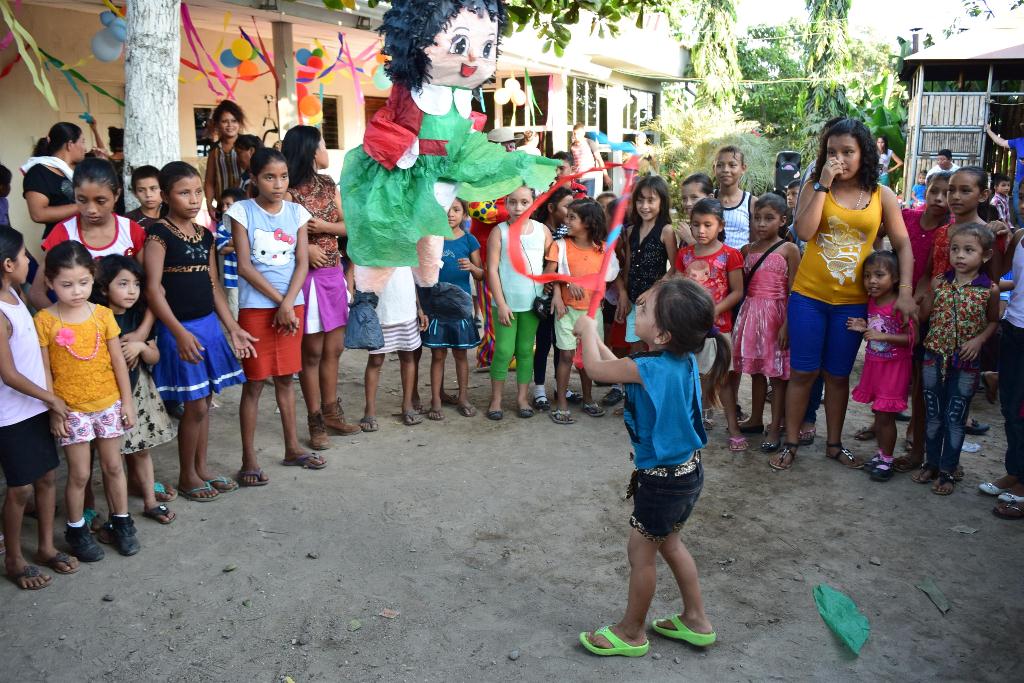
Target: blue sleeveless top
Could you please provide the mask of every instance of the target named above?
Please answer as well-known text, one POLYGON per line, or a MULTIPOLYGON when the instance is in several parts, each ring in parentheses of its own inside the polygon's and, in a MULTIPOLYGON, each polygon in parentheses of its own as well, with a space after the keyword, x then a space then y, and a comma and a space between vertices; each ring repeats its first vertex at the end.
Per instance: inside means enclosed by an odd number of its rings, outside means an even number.
POLYGON ((629 383, 625 385, 624 421, 632 444, 635 467, 641 469, 682 464, 691 459, 695 451, 705 446, 707 439, 702 420, 700 377, 694 355, 677 356, 665 351, 631 354, 638 368, 643 384, 629 383))

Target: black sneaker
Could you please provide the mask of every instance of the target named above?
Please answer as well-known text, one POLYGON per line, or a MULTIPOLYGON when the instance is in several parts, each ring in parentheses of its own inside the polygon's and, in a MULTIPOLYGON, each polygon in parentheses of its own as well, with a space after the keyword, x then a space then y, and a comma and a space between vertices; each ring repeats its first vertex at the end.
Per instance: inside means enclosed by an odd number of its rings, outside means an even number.
POLYGON ((105 554, 103 550, 96 542, 91 532, 87 526, 77 527, 66 526, 65 535, 65 540, 71 548, 72 554, 83 562, 96 562, 102 560, 105 554))
POLYGON ((894 472, 891 461, 887 463, 883 461, 872 469, 870 476, 871 480, 875 481, 884 482, 888 481, 893 478, 894 472))
POLYGON ((124 556, 131 556, 139 552, 141 546, 138 541, 133 521, 130 515, 126 517, 117 517, 112 515, 110 519, 104 526, 103 540, 108 540, 124 556))
POLYGON ((610 407, 614 406, 623 400, 624 394, 618 387, 613 387, 603 398, 601 402, 603 406, 610 407))

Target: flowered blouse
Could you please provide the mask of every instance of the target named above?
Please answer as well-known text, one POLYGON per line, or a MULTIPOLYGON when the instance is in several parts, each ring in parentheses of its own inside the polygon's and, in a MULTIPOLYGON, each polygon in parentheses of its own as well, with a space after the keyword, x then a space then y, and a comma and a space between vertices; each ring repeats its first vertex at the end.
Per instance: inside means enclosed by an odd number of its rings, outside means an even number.
POLYGON ((924 342, 925 349, 943 357, 946 364, 952 362, 954 367, 976 367, 978 360, 963 364, 959 359, 957 352, 961 345, 979 335, 988 324, 988 305, 992 280, 982 272, 971 283, 957 284, 954 271, 948 271, 935 289, 933 310, 930 317, 928 334, 924 342))
MULTIPOLYGON (((314 174, 312 181, 299 187, 292 187, 289 191, 292 195, 293 201, 301 205, 314 217, 330 223, 340 222, 341 216, 336 200, 337 186, 330 177, 323 174, 314 174)), ((325 254, 328 260, 327 267, 337 267, 341 254, 338 235, 308 231, 307 235, 309 244, 318 246, 325 254)))

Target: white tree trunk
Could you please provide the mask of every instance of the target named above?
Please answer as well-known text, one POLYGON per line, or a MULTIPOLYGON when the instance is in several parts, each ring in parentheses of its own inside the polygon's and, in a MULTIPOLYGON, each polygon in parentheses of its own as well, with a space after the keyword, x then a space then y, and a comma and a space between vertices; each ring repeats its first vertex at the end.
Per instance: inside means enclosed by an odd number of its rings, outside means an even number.
POLYGON ((139 205, 130 189, 130 177, 134 167, 149 164, 159 168, 168 162, 180 159, 178 100, 180 41, 180 0, 127 0, 127 33, 125 63, 125 134, 124 138, 126 203, 131 209, 139 205))

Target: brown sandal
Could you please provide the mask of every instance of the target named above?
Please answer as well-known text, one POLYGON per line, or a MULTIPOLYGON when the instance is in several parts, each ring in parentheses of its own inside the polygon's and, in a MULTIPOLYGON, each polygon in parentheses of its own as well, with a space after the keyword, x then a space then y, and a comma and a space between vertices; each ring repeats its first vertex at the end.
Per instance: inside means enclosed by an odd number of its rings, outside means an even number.
POLYGON ((922 463, 915 474, 911 477, 913 482, 921 484, 927 484, 933 481, 938 475, 938 469, 928 465, 926 463, 922 463))
POLYGON ((774 458, 769 459, 768 464, 773 470, 780 471, 785 471, 791 469, 795 461, 799 444, 790 442, 785 442, 774 458))
POLYGON ((902 457, 895 458, 893 462, 893 470, 900 473, 907 473, 918 469, 924 463, 913 461, 910 457, 900 456, 902 457))
POLYGON ((865 463, 848 449, 844 447, 841 441, 836 443, 826 443, 826 456, 831 459, 836 460, 849 469, 862 469, 865 463), (832 449, 837 449, 835 455, 828 452, 832 449))

